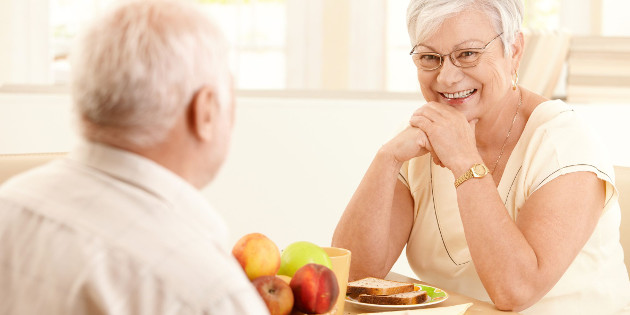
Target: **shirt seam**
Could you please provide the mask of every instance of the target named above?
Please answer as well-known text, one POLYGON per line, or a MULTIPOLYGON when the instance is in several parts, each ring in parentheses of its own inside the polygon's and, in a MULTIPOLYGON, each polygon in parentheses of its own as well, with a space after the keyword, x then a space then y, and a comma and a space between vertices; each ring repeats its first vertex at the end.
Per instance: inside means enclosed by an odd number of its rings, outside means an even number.
MULTIPOLYGON (((549 178, 558 172, 564 169, 573 167, 586 166, 594 168, 598 172, 602 174, 607 177, 607 180, 612 183, 614 183, 613 182, 610 176, 605 172, 601 170, 597 167, 595 165, 584 163, 580 163, 576 164, 573 164, 564 166, 557 169, 550 173, 542 180, 537 184, 535 185, 535 189, 532 190, 535 191, 542 187, 547 180, 549 178)), ((605 206, 609 203, 612 198, 613 198, 614 194, 612 194, 610 198, 607 199, 604 205, 605 206)), ((569 173, 573 173, 575 172, 571 172, 569 173)))
POLYGON ((446 251, 448 256, 453 263, 458 266, 464 265, 469 263, 471 260, 466 261, 461 263, 457 263, 453 258, 444 239, 440 223, 437 212, 437 207, 436 205, 434 196, 435 196, 434 192, 433 177, 433 160, 432 156, 430 162, 429 166, 431 189, 431 194, 436 221, 441 240, 446 251))

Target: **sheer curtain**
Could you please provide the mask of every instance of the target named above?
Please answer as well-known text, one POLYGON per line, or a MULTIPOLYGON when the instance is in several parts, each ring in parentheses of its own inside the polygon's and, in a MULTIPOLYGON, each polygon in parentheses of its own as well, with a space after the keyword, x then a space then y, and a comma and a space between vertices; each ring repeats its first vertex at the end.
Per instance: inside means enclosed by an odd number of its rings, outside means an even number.
POLYGON ((46 84, 51 83, 50 62, 50 44, 48 38, 49 0, 1 0, 0 6, 0 85, 4 83, 23 83, 46 84))
MULTIPOLYGON (((405 22, 405 13, 408 0, 181 0, 200 2, 210 15, 214 16, 224 30, 234 48, 234 67, 238 89, 271 90, 333 90, 418 92, 415 71, 408 54, 410 48, 405 22)), ((0 0, 0 84, 64 84, 68 82, 69 65, 66 58, 73 39, 83 25, 115 0, 0 0)), ((620 34, 627 31, 628 20, 622 17, 627 0, 525 0, 526 9, 532 16, 541 17, 540 8, 557 8, 550 20, 559 20, 559 27, 568 29, 574 34, 592 34, 597 22, 605 33, 620 34), (601 15, 597 18, 590 9, 595 4, 599 5, 601 15)))

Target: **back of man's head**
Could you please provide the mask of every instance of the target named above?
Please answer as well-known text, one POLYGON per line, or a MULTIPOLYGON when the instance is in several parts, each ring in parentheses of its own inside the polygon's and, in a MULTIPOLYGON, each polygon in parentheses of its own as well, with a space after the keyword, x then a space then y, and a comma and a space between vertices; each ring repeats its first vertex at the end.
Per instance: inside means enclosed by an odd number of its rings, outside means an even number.
POLYGON ((166 136, 201 86, 212 87, 221 106, 231 106, 231 86, 228 62, 228 47, 219 29, 195 6, 178 1, 145 0, 127 2, 113 9, 92 23, 80 37, 72 56, 72 91, 75 108, 79 117, 83 136, 93 141, 112 144, 125 148, 143 148, 152 146, 164 140, 166 136))

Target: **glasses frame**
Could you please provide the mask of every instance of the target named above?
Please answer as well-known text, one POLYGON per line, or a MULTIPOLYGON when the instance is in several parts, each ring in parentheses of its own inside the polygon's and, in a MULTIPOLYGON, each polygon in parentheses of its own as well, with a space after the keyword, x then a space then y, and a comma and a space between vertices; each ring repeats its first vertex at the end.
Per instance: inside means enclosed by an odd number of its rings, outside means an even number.
POLYGON ((447 54, 440 54, 436 52, 414 52, 415 48, 419 46, 420 44, 415 45, 410 52, 409 55, 432 55, 438 57, 440 61, 439 65, 433 68, 418 67, 427 71, 431 71, 436 70, 442 67, 444 63, 444 59, 447 55, 449 57, 453 65, 462 68, 466 68, 473 67, 479 64, 481 59, 481 55, 485 52, 488 46, 503 34, 503 32, 496 36, 481 48, 467 48, 457 49, 447 54), (473 64, 464 66, 460 63, 453 56, 454 53, 460 51, 465 51, 467 50, 474 50, 479 52, 479 56, 477 60, 473 64))

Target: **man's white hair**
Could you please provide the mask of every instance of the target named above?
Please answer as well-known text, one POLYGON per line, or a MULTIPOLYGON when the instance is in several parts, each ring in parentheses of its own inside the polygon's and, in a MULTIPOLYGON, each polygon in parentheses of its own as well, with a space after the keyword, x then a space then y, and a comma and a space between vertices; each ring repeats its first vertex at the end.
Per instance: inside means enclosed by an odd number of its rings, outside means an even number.
POLYGON ((94 141, 112 143, 127 147, 147 147, 163 141, 179 115, 185 110, 198 90, 205 85, 213 88, 221 106, 229 106, 232 98, 227 43, 217 26, 194 5, 180 1, 144 1, 128 1, 116 7, 95 21, 82 35, 72 54, 72 90, 74 106, 80 118, 80 124, 84 137, 94 141))
POLYGON ((508 55, 511 51, 511 46, 514 42, 516 38, 516 34, 521 30, 524 10, 523 5, 521 0, 411 0, 407 10, 407 25, 412 47, 424 41, 425 41, 434 34, 444 21, 446 19, 466 10, 476 9, 486 13, 491 20, 497 34, 502 33, 501 39, 503 43, 505 54, 508 55))

